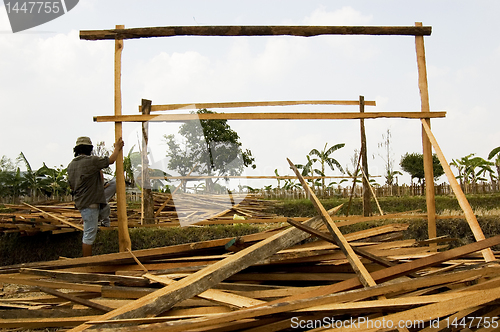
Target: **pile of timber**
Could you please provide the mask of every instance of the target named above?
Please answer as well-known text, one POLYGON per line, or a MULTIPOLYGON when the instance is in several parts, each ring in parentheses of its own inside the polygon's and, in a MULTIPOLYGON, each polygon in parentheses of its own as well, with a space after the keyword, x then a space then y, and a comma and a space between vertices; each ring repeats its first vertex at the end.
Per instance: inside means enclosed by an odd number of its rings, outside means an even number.
MULTIPOLYGON (((129 227, 174 226, 179 226, 181 220, 188 224, 205 225, 215 224, 252 223, 285 222, 286 219, 272 220, 277 217, 274 213, 265 212, 275 203, 272 201, 260 199, 253 195, 209 195, 175 194, 172 199, 171 194, 154 193, 155 225, 142 225, 141 220, 141 208, 127 208, 127 214, 129 227)), ((0 233, 12 233, 16 232, 26 235, 32 235, 41 232, 51 232, 55 234, 83 230, 80 212, 74 207, 74 202, 64 203, 49 202, 44 204, 4 204, 10 212, 0 214, 0 233)), ((111 210, 111 227, 118 227, 116 202, 110 202, 111 210)))
POLYGON ((89 329, 101 331, 255 331, 306 330, 323 331, 332 327, 364 331, 389 330, 401 322, 406 325, 401 331, 415 330, 416 324, 420 324, 417 330, 444 330, 454 326, 458 330, 489 331, 498 325, 500 290, 500 267, 494 262, 486 263, 480 251, 500 243, 500 235, 450 250, 445 250, 447 238, 438 238, 421 242, 401 239, 401 233, 408 225, 395 223, 339 236, 340 242, 325 230, 325 223, 319 216, 300 223, 290 220, 291 225, 237 238, 230 238, 81 258, 24 264, 0 268, 0 283, 21 286, 24 291, 9 295, 8 286, 0 296, 0 329, 26 329, 54 327, 82 331, 89 329), (353 257, 344 247, 347 242, 375 284, 365 285, 352 262, 353 257))

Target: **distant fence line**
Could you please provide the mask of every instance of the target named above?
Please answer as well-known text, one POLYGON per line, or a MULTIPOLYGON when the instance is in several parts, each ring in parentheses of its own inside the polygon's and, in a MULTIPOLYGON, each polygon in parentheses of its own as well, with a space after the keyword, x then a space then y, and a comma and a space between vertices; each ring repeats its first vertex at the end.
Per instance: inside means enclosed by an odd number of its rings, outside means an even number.
MULTIPOLYGON (((382 186, 373 187, 376 197, 421 196, 425 196, 425 186, 417 184, 408 185, 407 184, 390 186, 386 185, 382 186)), ((259 196, 265 199, 298 199, 307 198, 305 191, 301 188, 289 189, 273 188, 268 190, 264 189, 252 190, 252 194, 259 196)), ((40 196, 33 198, 29 196, 11 197, 0 197, 0 203, 9 204, 19 204, 24 201, 29 202, 42 202, 47 201, 70 202, 74 199, 71 195, 54 197, 40 196)), ((484 194, 500 192, 498 183, 479 183, 477 184, 466 184, 461 186, 464 194, 484 194)), ((322 188, 314 188, 315 194, 321 198, 350 198, 352 187, 332 187, 326 188, 323 192, 322 188)), ((450 195, 454 193, 448 183, 435 185, 435 195, 450 195)), ((141 193, 139 190, 127 191, 127 201, 141 201, 141 193)), ((357 185, 354 189, 353 197, 362 197, 363 189, 362 185, 357 185)), ((244 194, 248 192, 232 192, 234 193, 244 194)), ((201 191, 197 194, 203 194, 201 191)))
MULTIPOLYGON (((404 196, 425 196, 425 186, 417 184, 409 185, 404 184, 402 185, 394 185, 390 186, 386 185, 372 188, 377 197, 404 196)), ((269 190, 260 189, 254 192, 266 199, 298 199, 307 198, 306 194, 302 188, 290 189, 280 189, 276 188, 269 190)), ((467 194, 483 194, 499 192, 499 186, 495 183, 480 183, 478 184, 470 184, 462 185, 463 192, 467 194)), ((344 198, 350 197, 351 193, 352 187, 340 187, 334 188, 330 187, 323 191, 322 188, 314 188, 314 192, 318 197, 325 198, 341 197, 344 198)), ((448 195, 453 194, 451 186, 446 183, 435 185, 435 195, 448 195)), ((354 197, 362 197, 364 187, 356 185, 353 193, 354 197)))

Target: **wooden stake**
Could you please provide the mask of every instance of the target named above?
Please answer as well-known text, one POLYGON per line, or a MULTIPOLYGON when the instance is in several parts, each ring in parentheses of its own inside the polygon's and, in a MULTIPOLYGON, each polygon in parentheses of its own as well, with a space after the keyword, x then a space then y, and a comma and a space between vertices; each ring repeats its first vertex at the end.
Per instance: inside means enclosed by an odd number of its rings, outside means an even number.
MULTIPOLYGON (((467 221, 473 233, 477 242, 486 238, 485 237, 468 201, 464 194, 449 165, 432 132, 425 119, 422 119, 422 125, 438 157, 454 193, 458 201, 460 206, 464 212, 467 221)), ((490 248, 482 250, 482 254, 486 262, 495 260, 495 256, 490 248)))
MULTIPOLYGON (((433 167, 432 146, 422 127, 422 140, 424 164, 425 180, 426 196, 428 220, 428 238, 437 238, 435 210, 436 211, 433 167)), ((415 36, 416 49, 418 72, 418 78, 421 101, 421 112, 430 112, 427 78, 425 54, 424 41, 423 36, 415 36)), ((422 26, 422 22, 417 22, 414 24, 418 27, 422 26)), ((429 246, 436 251, 436 244, 432 244, 429 246)), ((430 119, 425 119, 426 123, 430 126, 430 119)))
MULTIPOLYGON (((126 248, 131 248, 131 242, 128 230, 128 224, 126 206, 126 193, 123 160, 123 150, 121 150, 118 155, 116 161, 116 185, 117 207, 118 226, 119 244, 119 249, 122 253, 128 249, 126 248)), ((114 92, 115 106, 115 116, 122 116, 121 85, 121 57, 123 46, 123 40, 115 39, 115 55, 114 74, 115 88, 114 92)), ((122 136, 122 122, 115 122, 115 142, 122 136)), ((124 29, 124 25, 117 25, 116 29, 124 29)))

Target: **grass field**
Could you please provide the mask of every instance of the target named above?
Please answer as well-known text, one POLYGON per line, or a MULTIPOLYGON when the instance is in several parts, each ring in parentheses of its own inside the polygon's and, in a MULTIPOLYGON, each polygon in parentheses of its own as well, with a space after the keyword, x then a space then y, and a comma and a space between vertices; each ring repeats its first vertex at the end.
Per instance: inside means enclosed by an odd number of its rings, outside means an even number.
MULTIPOLYGON (((9 265, 28 262, 53 260, 62 257, 81 257, 81 232, 53 235, 47 233, 41 233, 34 236, 20 236, 16 233, 0 235, 0 265, 9 265)), ((133 250, 166 246, 184 243, 221 238, 240 236, 261 231, 265 227, 270 225, 242 224, 231 226, 222 225, 184 228, 178 227, 129 229, 133 250)), ((500 234, 500 194, 490 194, 488 195, 470 195, 468 199, 476 215, 486 237, 500 234)), ((457 217, 452 219, 438 220, 437 225, 438 236, 447 235, 457 239, 449 244, 453 247, 465 244, 474 240, 473 236, 465 219, 457 217)), ((427 221, 423 219, 412 219, 389 220, 358 224, 341 228, 342 233, 346 233, 393 222, 406 223, 410 225, 403 237, 422 240, 427 238, 427 221)), ((425 197, 383 197, 379 202, 384 214, 417 210, 424 213, 426 209, 425 197)), ((273 213, 289 217, 310 217, 316 214, 311 202, 307 200, 289 200, 277 202, 273 213)), ((94 254, 101 254, 118 252, 118 234, 116 230, 100 230, 94 245, 94 254)), ((456 199, 450 196, 436 196, 436 210, 439 215, 461 215, 462 213, 456 199)), ((348 199, 330 199, 321 201, 327 210, 344 203, 339 215, 345 215, 347 211, 348 199)), ((349 214, 362 215, 362 203, 360 199, 353 199, 349 214)), ((375 213, 379 211, 374 201, 371 207, 375 213)))

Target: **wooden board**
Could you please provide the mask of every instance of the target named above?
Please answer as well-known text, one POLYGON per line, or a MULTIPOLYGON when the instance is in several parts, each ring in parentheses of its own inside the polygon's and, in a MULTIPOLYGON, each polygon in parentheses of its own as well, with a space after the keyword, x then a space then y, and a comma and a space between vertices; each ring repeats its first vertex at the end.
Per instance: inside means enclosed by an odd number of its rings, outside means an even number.
POLYGON ((146 121, 155 122, 185 122, 191 120, 207 120, 214 119, 237 120, 312 120, 345 119, 365 119, 388 118, 405 118, 410 119, 433 118, 441 118, 446 116, 446 112, 389 112, 341 113, 314 113, 241 113, 187 114, 169 114, 147 115, 126 115, 104 116, 94 116, 94 122, 142 122, 146 121))
MULTIPOLYGON (((151 105, 151 111, 165 111, 181 109, 197 109, 230 108, 257 107, 262 106, 281 106, 304 105, 358 105, 360 101, 338 100, 310 100, 308 101, 267 101, 245 102, 232 102, 210 103, 194 103, 178 104, 156 105, 151 105)), ((371 106, 376 106, 376 101, 366 101, 364 105, 371 106)), ((139 106, 139 113, 142 110, 142 106, 139 106)))

